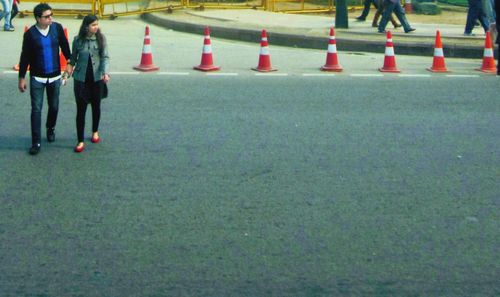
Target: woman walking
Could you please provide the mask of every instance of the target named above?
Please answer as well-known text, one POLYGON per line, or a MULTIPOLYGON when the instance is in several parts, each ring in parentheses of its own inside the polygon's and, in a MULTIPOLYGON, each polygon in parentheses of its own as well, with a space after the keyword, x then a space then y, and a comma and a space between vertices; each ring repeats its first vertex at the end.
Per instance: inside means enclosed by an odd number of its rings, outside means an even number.
POLYGON ((99 28, 98 18, 94 15, 86 15, 83 20, 78 35, 74 38, 72 46, 72 56, 69 64, 71 65, 70 70, 74 79, 74 91, 77 108, 76 125, 78 142, 73 151, 79 153, 84 150, 84 139, 85 117, 88 104, 90 103, 92 108, 92 131, 91 142, 98 143, 100 139, 98 131, 101 111, 100 106, 103 95, 107 96, 107 84, 109 80, 108 70, 109 68, 109 59, 108 50, 105 38, 99 28))

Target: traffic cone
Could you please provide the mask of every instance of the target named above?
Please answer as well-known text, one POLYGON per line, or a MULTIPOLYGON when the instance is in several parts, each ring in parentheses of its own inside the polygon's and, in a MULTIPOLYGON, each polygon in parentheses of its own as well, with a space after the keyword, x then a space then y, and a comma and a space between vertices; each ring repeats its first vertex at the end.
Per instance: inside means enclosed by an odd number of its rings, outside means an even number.
POLYGON ((495 64, 494 55, 491 39, 490 35, 490 31, 486 32, 485 46, 484 50, 482 66, 480 69, 476 69, 476 70, 488 73, 496 73, 497 71, 495 64))
MULTIPOLYGON (((67 61, 62 52, 60 52, 60 66, 61 71, 66 71, 67 61)), ((64 28, 64 31, 65 37, 68 41, 69 42, 68 36, 68 32, 67 28, 64 28)))
POLYGON ((329 44, 328 46, 326 64, 320 68, 322 69, 320 70, 326 71, 330 71, 341 72, 343 69, 341 65, 340 65, 338 61, 337 52, 336 41, 333 27, 331 27, 330 30, 329 44))
MULTIPOLYGON (((17 64, 13 66, 13 70, 18 71, 19 71, 19 64, 17 64)), ((28 31, 29 28, 26 24, 24 28, 24 33, 28 31)), ((29 66, 28 64, 28 68, 29 70, 29 66)))
POLYGON ((278 70, 271 67, 271 66, 269 49, 266 30, 262 30, 261 46, 259 58, 259 62, 257 67, 251 69, 253 70, 261 72, 269 72, 278 70))
POLYGON ((215 71, 220 69, 220 67, 216 66, 213 65, 213 59, 211 45, 209 27, 207 26, 205 27, 204 36, 205 34, 204 40, 204 44, 202 52, 201 63, 199 66, 192 67, 196 70, 207 71, 215 71))
POLYGON ((140 65, 133 67, 136 70, 147 72, 148 71, 154 71, 159 70, 159 67, 158 67, 153 64, 153 60, 151 47, 150 38, 150 30, 149 25, 146 25, 145 31, 145 35, 144 39, 143 48, 142 52, 140 65))
POLYGON ((436 35, 434 51, 434 56, 433 63, 432 67, 426 69, 429 71, 434 72, 448 72, 448 71, 445 65, 444 55, 442 45, 440 34, 440 30, 437 30, 436 35))
POLYGON ((387 38, 385 52, 384 64, 382 68, 379 68, 379 71, 384 72, 400 72, 400 70, 398 70, 396 66, 394 50, 391 32, 389 30, 387 33, 387 38))

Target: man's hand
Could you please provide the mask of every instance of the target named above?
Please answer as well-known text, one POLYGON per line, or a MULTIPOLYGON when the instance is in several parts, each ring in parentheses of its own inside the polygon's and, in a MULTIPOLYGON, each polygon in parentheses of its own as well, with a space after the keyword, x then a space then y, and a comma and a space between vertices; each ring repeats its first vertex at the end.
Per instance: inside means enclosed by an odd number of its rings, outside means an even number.
POLYGON ((19 78, 18 87, 19 91, 21 92, 25 92, 26 88, 26 83, 25 78, 19 78))

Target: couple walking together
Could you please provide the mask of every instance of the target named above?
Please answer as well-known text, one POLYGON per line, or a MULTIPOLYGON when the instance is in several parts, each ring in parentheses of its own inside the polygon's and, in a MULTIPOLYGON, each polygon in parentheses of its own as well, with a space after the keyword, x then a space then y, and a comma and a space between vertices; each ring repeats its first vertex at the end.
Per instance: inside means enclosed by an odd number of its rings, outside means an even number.
POLYGON ((92 108, 92 135, 91 140, 94 144, 100 141, 98 130, 100 119, 100 108, 101 100, 106 93, 109 76, 109 56, 105 37, 100 31, 97 16, 89 15, 83 19, 78 35, 74 38, 71 51, 62 26, 52 20, 52 8, 47 3, 40 3, 33 8, 36 24, 30 27, 28 31, 24 33, 20 63, 18 88, 21 92, 25 92, 27 88, 25 77, 29 64, 30 70, 31 124, 32 145, 28 152, 33 156, 39 153, 41 146, 41 114, 43 103, 44 92, 46 92, 48 105, 48 113, 46 123, 46 134, 48 143, 55 141, 55 128, 57 120, 59 101, 60 86, 71 74, 74 79, 74 93, 77 107, 76 124, 78 141, 73 151, 80 153, 84 150, 84 138, 85 116, 89 102, 92 108), (59 47, 67 63, 66 70, 62 76, 59 55, 59 47))

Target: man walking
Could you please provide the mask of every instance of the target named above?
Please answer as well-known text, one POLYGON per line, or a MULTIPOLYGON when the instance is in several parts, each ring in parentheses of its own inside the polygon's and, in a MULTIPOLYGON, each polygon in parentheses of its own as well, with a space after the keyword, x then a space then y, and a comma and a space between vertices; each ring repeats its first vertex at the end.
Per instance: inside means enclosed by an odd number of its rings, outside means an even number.
POLYGON ((61 69, 59 54, 59 48, 61 48, 63 54, 69 63, 70 53, 70 49, 68 41, 65 36, 63 28, 59 23, 53 22, 51 7, 45 3, 41 3, 36 5, 33 12, 36 20, 36 24, 30 27, 28 31, 24 33, 22 49, 20 60, 19 79, 18 87, 21 92, 25 92, 26 88, 25 76, 29 64, 30 70, 31 123, 32 145, 29 151, 30 155, 36 155, 40 151, 41 143, 41 114, 44 92, 46 89, 48 106, 49 107, 46 124, 48 142, 55 142, 55 128, 58 112, 60 84, 61 84, 61 69))

